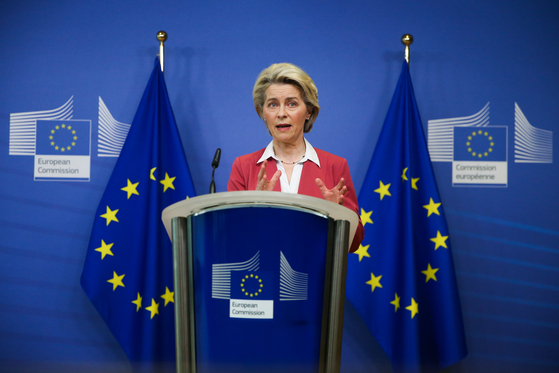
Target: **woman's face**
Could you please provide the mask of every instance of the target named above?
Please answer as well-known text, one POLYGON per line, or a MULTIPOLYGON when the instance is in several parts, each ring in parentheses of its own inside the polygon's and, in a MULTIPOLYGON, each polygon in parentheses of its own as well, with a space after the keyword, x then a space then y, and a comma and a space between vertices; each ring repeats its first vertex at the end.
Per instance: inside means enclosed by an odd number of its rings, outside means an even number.
POLYGON ((296 144, 303 141, 303 133, 305 121, 310 115, 298 89, 294 86, 290 84, 273 84, 266 89, 266 98, 263 110, 263 115, 267 126, 274 140, 287 144, 296 144))

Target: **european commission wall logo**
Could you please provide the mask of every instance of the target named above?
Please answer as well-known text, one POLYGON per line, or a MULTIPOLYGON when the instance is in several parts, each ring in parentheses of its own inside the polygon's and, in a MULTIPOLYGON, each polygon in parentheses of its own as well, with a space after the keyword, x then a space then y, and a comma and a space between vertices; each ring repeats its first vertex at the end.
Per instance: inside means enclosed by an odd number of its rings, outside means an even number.
POLYGON ((89 181, 90 177, 90 145, 91 121, 87 120, 36 120, 36 143, 34 169, 34 180, 63 180, 67 181, 74 180, 89 181))
POLYGON ((244 262, 216 264, 212 265, 212 298, 230 300, 230 318, 269 319, 273 319, 274 299, 279 292, 279 301, 303 301, 308 299, 308 274, 293 270, 287 259, 281 251, 278 259, 279 275, 279 290, 275 279, 277 274, 272 271, 260 271, 260 252, 257 252, 252 258, 244 262))
MULTIPOLYGON (((433 120, 428 121, 428 144, 431 162, 452 162, 452 180, 453 186, 504 187, 508 186, 508 126, 490 126, 489 116, 490 106, 488 102, 479 112, 471 116, 433 120)), ((552 163, 553 157, 553 149, 552 144, 553 132, 533 127, 525 117, 517 103, 515 103, 515 130, 514 155, 515 163, 552 163)))
POLYGON ((90 156, 91 120, 73 120, 73 95, 65 104, 54 110, 17 113, 10 113, 10 136, 9 155, 25 155, 34 156, 34 180, 49 181, 90 181, 90 156))
MULTIPOLYGON (((16 156, 34 156, 34 181, 90 181, 91 149, 91 120, 73 120, 73 95, 67 102, 60 107, 52 110, 15 113, 10 113, 10 131, 9 154, 16 156)), ((98 109, 98 127, 99 131, 97 147, 99 157, 118 157, 129 131, 130 125, 116 121, 112 116, 103 100, 99 96, 98 109)))

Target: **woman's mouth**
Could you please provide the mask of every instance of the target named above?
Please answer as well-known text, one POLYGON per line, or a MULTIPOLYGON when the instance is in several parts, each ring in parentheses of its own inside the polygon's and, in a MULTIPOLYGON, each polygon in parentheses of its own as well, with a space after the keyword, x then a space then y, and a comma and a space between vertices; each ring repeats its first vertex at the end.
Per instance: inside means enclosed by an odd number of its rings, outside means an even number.
POLYGON ((284 131, 290 128, 292 126, 289 124, 280 124, 276 125, 276 128, 281 131, 284 131))

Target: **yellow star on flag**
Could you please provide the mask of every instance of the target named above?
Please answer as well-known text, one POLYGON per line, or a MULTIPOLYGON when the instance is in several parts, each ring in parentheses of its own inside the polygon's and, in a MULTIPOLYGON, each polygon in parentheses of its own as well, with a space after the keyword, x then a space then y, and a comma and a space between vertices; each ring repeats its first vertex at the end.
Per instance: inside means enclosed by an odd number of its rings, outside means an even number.
POLYGON ((368 252, 369 245, 364 246, 360 244, 359 248, 353 253, 359 255, 359 262, 361 261, 364 256, 365 258, 365 256, 370 258, 370 256, 368 252))
POLYGON ((164 192, 169 188, 173 189, 173 190, 175 189, 173 183, 173 181, 177 178, 175 177, 170 178, 166 172, 165 174, 165 179, 160 181, 160 183, 164 185, 164 192))
POLYGON ((97 248, 94 250, 100 252, 102 256, 101 259, 103 260, 106 255, 109 255, 114 256, 114 255, 111 250, 111 249, 114 244, 115 243, 107 244, 105 243, 103 239, 102 242, 102 246, 98 248, 97 248))
POLYGON ((120 286, 125 287, 125 286, 122 281, 122 280, 125 275, 118 276, 116 272, 113 272, 113 278, 107 281, 108 282, 113 284, 113 291, 115 291, 118 286, 120 286))
POLYGON ((434 203, 433 199, 431 197, 428 205, 424 205, 423 207, 428 210, 428 217, 433 213, 440 215, 438 208, 441 204, 442 203, 434 203))
POLYGON ((106 219, 106 225, 108 226, 112 220, 113 221, 118 222, 118 220, 116 217, 117 212, 119 211, 118 209, 114 210, 111 210, 108 205, 106 208, 106 213, 99 216, 106 219))
POLYGON ((448 236, 442 236, 440 233, 440 231, 437 231, 437 235, 435 238, 431 238, 431 241, 435 243, 436 244, 435 249, 436 251, 439 247, 443 246, 441 247, 447 248, 446 242, 445 242, 448 238, 448 236))
POLYGON ((140 293, 137 293, 137 299, 131 302, 137 306, 137 313, 141 307, 142 297, 141 298, 140 293))
POLYGON ((391 184, 384 185, 382 181, 379 181, 380 185, 378 189, 377 189, 374 191, 380 194, 380 200, 382 200, 384 196, 389 195, 387 196, 391 196, 390 191, 389 193, 389 188, 391 184))
POLYGON ((169 287, 166 287, 166 291, 164 295, 160 296, 165 300, 165 305, 166 307, 169 302, 173 302, 174 304, 174 292, 170 292, 168 288, 169 287))
POLYGON ((426 275, 426 281, 424 282, 428 282, 431 278, 432 279, 435 281, 437 281, 435 274, 439 269, 437 268, 432 268, 430 265, 430 263, 428 263, 428 267, 427 270, 420 272, 426 275))
POLYGON ((390 304, 394 305, 395 309, 395 313, 400 307, 400 297, 395 292, 395 298, 390 304))
POLYGON ((140 182, 132 184, 128 178, 127 180, 127 186, 120 189, 122 190, 126 192, 127 192, 128 196, 127 197, 128 200, 130 198, 132 194, 139 195, 139 194, 136 189, 140 182))
POLYGON ((412 178, 411 183, 412 190, 413 189, 418 190, 417 183, 418 182, 420 178, 412 178))
POLYGON ((382 275, 376 276, 376 278, 372 272, 371 273, 371 279, 365 284, 369 284, 371 287, 371 292, 375 292, 374 291, 376 287, 382 288, 382 286, 380 282, 382 275))
POLYGON ((361 213, 360 218, 363 225, 364 226, 368 223, 374 224, 370 217, 373 212, 374 211, 366 212, 362 207, 361 209, 361 213))
POLYGON ((150 172, 150 179, 152 180, 156 180, 156 179, 154 175, 154 171, 158 168, 156 167, 155 167, 151 169, 150 172))
POLYGON ((411 305, 405 308, 410 311, 411 311, 411 317, 413 320, 414 316, 418 313, 418 305, 412 297, 411 300, 411 305))
POLYGON ((155 314, 159 314, 159 309, 158 311, 159 304, 155 302, 155 301, 152 297, 152 301, 151 306, 144 308, 147 310, 151 312, 151 319, 153 318, 155 314))
POLYGON ((407 177, 406 174, 406 173, 408 169, 407 166, 403 171, 401 176, 402 180, 402 182, 403 182, 409 179, 407 177))

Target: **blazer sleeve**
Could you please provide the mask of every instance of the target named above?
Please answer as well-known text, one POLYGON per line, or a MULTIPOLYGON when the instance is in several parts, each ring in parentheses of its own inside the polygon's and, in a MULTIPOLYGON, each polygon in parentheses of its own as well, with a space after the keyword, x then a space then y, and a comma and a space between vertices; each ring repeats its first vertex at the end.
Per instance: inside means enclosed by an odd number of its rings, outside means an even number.
POLYGON ((227 191, 241 191, 248 190, 248 184, 242 168, 242 162, 238 156, 234 162, 232 168, 229 180, 227 186, 227 191))
POLYGON ((340 177, 344 178, 347 191, 344 201, 344 207, 348 208, 356 213, 358 217, 358 226, 355 233, 354 238, 350 246, 349 251, 352 253, 356 251, 361 243, 364 237, 364 228, 360 218, 357 197, 356 193, 350 174, 349 167, 346 160, 344 159, 342 170, 340 177))

